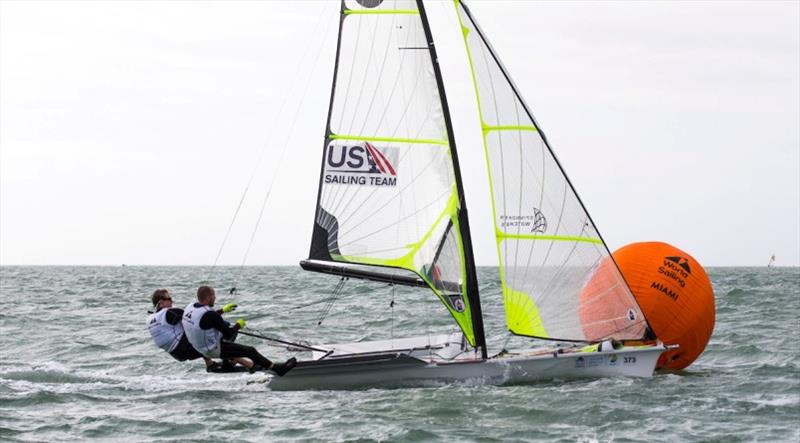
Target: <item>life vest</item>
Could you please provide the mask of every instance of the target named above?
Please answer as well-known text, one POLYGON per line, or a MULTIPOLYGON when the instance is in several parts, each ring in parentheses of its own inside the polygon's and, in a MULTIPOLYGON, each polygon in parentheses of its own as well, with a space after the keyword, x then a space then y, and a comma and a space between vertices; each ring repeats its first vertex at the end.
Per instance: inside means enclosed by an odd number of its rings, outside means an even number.
POLYGON ((181 322, 174 325, 170 324, 166 321, 166 314, 169 309, 161 309, 161 310, 149 316, 147 320, 147 327, 156 346, 167 352, 173 351, 177 346, 181 338, 184 334, 184 330, 181 322))
POLYGON ((203 316, 206 312, 213 311, 210 307, 203 305, 196 307, 194 303, 190 303, 184 310, 182 321, 183 328, 189 342, 196 350, 202 354, 207 354, 218 346, 222 335, 216 328, 204 329, 200 328, 200 322, 203 316))

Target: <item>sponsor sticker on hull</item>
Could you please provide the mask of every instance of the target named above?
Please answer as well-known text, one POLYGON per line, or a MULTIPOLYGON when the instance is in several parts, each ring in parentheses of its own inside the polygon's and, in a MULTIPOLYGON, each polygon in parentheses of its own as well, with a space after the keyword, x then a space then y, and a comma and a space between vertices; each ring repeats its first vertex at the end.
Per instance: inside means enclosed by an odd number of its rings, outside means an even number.
POLYGON ((575 368, 588 368, 592 367, 603 366, 607 364, 606 360, 606 356, 602 355, 591 355, 587 356, 582 356, 578 357, 575 361, 575 368))
POLYGON ((636 364, 637 361, 635 356, 625 356, 621 357, 616 354, 610 354, 606 355, 594 355, 580 356, 575 359, 575 368, 587 368, 601 366, 608 366, 631 365, 636 364))

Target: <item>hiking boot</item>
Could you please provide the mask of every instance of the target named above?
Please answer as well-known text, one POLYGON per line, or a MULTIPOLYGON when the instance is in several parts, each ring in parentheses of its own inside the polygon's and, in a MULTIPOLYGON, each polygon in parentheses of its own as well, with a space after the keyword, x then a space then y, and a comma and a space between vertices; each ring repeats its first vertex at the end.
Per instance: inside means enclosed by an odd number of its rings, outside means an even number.
POLYGON ((256 373, 254 372, 263 371, 267 369, 255 363, 254 363, 252 367, 248 369, 248 372, 251 374, 256 373))
POLYGON ((235 361, 229 360, 223 360, 221 365, 223 370, 226 372, 234 372, 236 369, 237 364, 235 361))
POLYGON ((270 370, 279 376, 283 376, 293 368, 296 366, 297 362, 296 358, 292 357, 283 363, 277 364, 273 364, 270 370))

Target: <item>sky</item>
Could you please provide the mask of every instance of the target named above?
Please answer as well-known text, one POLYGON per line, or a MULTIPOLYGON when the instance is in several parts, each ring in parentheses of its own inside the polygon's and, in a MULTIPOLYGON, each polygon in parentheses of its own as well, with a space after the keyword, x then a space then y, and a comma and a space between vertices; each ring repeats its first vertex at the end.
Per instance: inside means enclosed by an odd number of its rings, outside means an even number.
MULTIPOLYGON (((335 53, 338 7, 333 1, 130 2, 0 1, 0 265, 208 265, 214 262, 241 198, 246 196, 217 263, 232 265, 292 265, 307 257, 319 174, 319 161, 335 53), (269 192, 259 224, 259 212, 269 192)), ((800 1, 591 2, 473 1, 467 2, 529 105, 611 250, 639 241, 664 241, 684 250, 706 266, 764 266, 773 253, 781 266, 800 266, 800 1)), ((487 179, 465 53, 451 1, 428 1, 428 7, 455 127, 478 265, 496 265, 487 179)))

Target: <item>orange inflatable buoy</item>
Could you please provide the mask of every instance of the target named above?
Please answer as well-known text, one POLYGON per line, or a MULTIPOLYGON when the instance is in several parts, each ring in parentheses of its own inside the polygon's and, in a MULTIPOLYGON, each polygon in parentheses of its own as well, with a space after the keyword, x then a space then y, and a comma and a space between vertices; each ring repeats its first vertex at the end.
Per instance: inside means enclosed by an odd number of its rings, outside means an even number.
MULTIPOLYGON (((614 252, 613 257, 635 297, 650 327, 657 338, 667 345, 677 344, 680 348, 663 352, 657 364, 657 368, 680 370, 690 365, 704 350, 711 336, 715 321, 715 302, 711 283, 704 269, 695 259, 685 252, 668 244, 659 242, 646 242, 627 245, 614 252)), ((595 306, 590 309, 581 308, 580 313, 586 337, 607 336, 615 325, 592 322, 593 318, 616 318, 621 316, 627 307, 613 305, 595 306)), ((608 287, 614 262, 606 258, 601 262, 582 291, 582 297, 598 292, 596 287, 608 287)))
POLYGON ((612 254, 657 338, 666 344, 678 344, 680 348, 666 352, 659 358, 658 367, 678 370, 689 366, 704 350, 713 331, 715 320, 715 302, 711 282, 702 266, 689 254, 668 244, 659 242, 628 244, 612 254))

